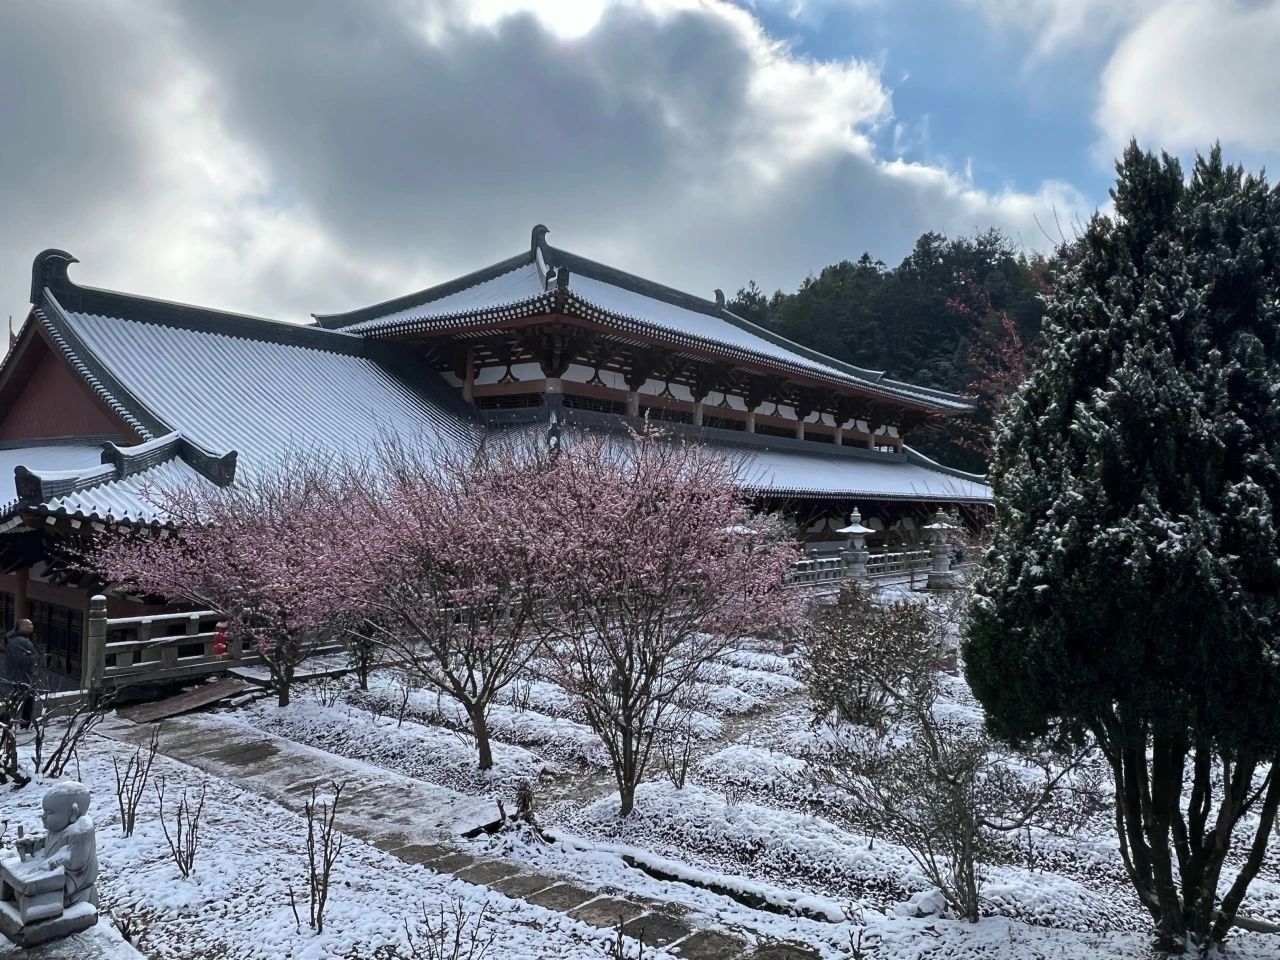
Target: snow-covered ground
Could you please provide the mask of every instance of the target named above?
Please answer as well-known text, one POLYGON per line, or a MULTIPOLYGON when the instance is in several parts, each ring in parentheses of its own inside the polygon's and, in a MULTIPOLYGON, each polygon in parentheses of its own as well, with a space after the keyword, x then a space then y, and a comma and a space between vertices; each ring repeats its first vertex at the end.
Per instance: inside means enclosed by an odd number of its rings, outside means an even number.
MULTIPOLYGON (((104 737, 93 737, 80 752, 79 770, 69 769, 92 789, 100 866, 101 925, 126 917, 135 931, 135 946, 145 957, 193 960, 308 960, 389 957, 394 948, 407 949, 406 928, 420 938, 422 913, 451 915, 456 903, 473 923, 483 910, 483 929, 496 937, 488 957, 600 959, 605 949, 601 932, 564 915, 401 860, 349 836, 335 865, 323 934, 312 931, 307 922, 306 820, 228 782, 158 756, 151 777, 164 780, 166 818, 172 833, 174 804, 184 791, 193 800, 205 791, 194 872, 184 880, 173 860, 157 815, 159 802, 151 789, 144 794, 134 836, 123 837, 114 792, 113 759, 124 765, 134 748, 104 737), (293 889, 302 925, 296 921, 289 897, 293 889)), ((16 824, 38 829, 44 784, 38 781, 20 791, 0 791, 0 819, 16 824)), ((94 937, 111 942, 101 930, 94 937)))
MULTIPOLYGON (((669 904, 696 926, 726 930, 750 945, 779 941, 807 944, 825 958, 865 956, 902 958, 1149 957, 1149 927, 1125 880, 1106 813, 1075 834, 1019 833, 986 872, 986 919, 974 926, 939 914, 936 894, 906 849, 860 824, 842 797, 812 778, 808 760, 823 738, 813 727, 793 656, 763 641, 722 658, 699 702, 697 754, 683 790, 674 787, 655 763, 628 819, 619 819, 617 794, 602 745, 568 697, 538 671, 505 691, 489 716, 496 768, 480 773, 464 714, 448 699, 420 690, 405 698, 393 672, 376 673, 364 692, 349 677, 300 684, 293 705, 281 710, 269 696, 224 709, 208 721, 210 736, 236 729, 283 738, 378 775, 461 800, 476 825, 503 801, 510 810, 519 784, 534 784, 541 821, 552 843, 507 834, 464 842, 456 816, 431 819, 432 830, 453 830, 460 848, 599 891, 669 904)), ((288 896, 305 888, 305 820, 233 782, 163 758, 155 763, 170 796, 204 787, 207 796, 196 872, 184 881, 170 858, 149 790, 135 836, 123 839, 114 805, 113 758, 124 760, 133 748, 96 736, 80 752, 80 775, 95 790, 104 910, 133 917, 142 930, 139 948, 147 957, 312 958, 390 958, 422 912, 462 901, 473 915, 487 901, 486 920, 498 937, 489 958, 606 956, 601 931, 566 916, 418 866, 350 837, 335 870, 335 889, 322 935, 295 920, 288 896)), ((1274 848, 1244 907, 1248 914, 1280 922, 1280 851, 1274 848)), ((0 790, 0 819, 35 825, 41 789, 35 784, 21 791, 0 790)), ((962 679, 947 681, 943 708, 955 719, 979 724, 981 715, 962 679)), ((1241 935, 1229 944, 1231 957, 1280 960, 1280 937, 1241 935)))
MULTIPOLYGON (((698 754, 684 789, 677 790, 655 765, 637 797, 636 811, 624 821, 617 816, 617 796, 601 745, 560 688, 539 678, 508 689, 490 715, 497 767, 489 775, 478 775, 463 713, 446 698, 417 690, 399 719, 400 688, 394 677, 375 676, 367 693, 347 682, 329 707, 307 699, 283 713, 266 699, 235 716, 271 733, 495 799, 510 798, 517 782, 527 779, 537 784, 542 822, 558 842, 475 841, 487 852, 608 888, 683 904, 752 938, 799 940, 831 957, 848 956, 850 935, 861 926, 885 956, 1078 956, 1098 948, 1113 956, 1147 956, 1148 922, 1127 887, 1109 822, 1103 816, 1085 832, 1067 838, 1036 831, 1011 838, 1004 858, 986 875, 987 920, 976 926, 936 916, 912 917, 932 901, 930 886, 906 850, 886 838, 865 833, 838 808, 839 800, 813 782, 807 760, 822 735, 812 729, 803 686, 795 676, 795 659, 761 643, 724 657, 705 693, 698 754)), ((959 678, 947 681, 944 711, 978 724, 982 714, 959 678)), ((1280 919, 1271 879, 1262 877, 1247 907, 1252 914, 1280 919)), ((1265 936, 1236 940, 1238 956, 1280 956, 1265 936)))

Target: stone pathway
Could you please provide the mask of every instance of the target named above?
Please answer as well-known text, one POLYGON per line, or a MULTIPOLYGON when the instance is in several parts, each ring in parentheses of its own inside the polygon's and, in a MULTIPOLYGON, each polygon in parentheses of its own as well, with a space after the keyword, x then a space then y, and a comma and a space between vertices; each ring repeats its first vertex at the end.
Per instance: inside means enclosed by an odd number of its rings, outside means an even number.
POLYGON ((122 939, 106 915, 101 913, 97 925, 71 937, 26 949, 18 948, 0 937, 0 957, 27 960, 146 960, 142 955, 122 939))
MULTIPOLYGON (((690 960, 804 960, 817 957, 815 951, 772 944, 749 952, 744 940, 723 930, 696 929, 680 915, 680 905, 638 897, 623 899, 577 886, 556 875, 536 873, 504 860, 476 857, 462 851, 454 840, 462 829, 493 818, 493 804, 485 799, 464 797, 446 788, 398 775, 205 714, 168 719, 164 724, 159 751, 168 757, 214 775, 300 814, 314 787, 322 790, 333 781, 349 781, 337 819, 341 829, 396 857, 565 914, 602 929, 613 930, 622 920, 624 933, 654 947, 662 947, 690 960)), ((129 743, 143 743, 150 735, 150 726, 113 718, 99 726, 98 734, 129 743)))

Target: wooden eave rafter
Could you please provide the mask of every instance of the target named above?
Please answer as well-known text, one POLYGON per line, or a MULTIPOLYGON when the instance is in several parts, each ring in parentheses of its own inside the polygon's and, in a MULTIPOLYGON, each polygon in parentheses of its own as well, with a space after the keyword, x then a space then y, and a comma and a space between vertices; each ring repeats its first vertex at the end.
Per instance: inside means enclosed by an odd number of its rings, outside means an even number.
MULTIPOLYGON (((925 419, 961 413, 926 401, 845 381, 781 362, 772 362, 752 356, 731 357, 732 351, 715 351, 694 340, 624 329, 570 313, 544 312, 491 319, 477 316, 466 322, 384 336, 389 339, 428 346, 437 358, 448 357, 456 342, 473 347, 478 364, 491 355, 498 363, 538 362, 538 357, 526 349, 513 350, 509 357, 498 358, 492 344, 529 341, 529 331, 547 327, 563 335, 575 330, 592 335, 585 341, 594 344, 602 340, 640 350, 653 350, 686 366, 697 363, 726 366, 735 375, 755 375, 792 384, 792 399, 801 388, 862 402, 869 409, 918 412, 925 419)), ((628 373, 630 365, 607 365, 602 368, 628 373)))

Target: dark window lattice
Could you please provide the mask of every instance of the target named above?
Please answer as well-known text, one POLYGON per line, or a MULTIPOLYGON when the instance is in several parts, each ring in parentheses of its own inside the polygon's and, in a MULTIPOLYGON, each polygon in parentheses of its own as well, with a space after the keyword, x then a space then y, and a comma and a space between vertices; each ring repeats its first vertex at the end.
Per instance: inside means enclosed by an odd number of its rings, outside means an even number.
POLYGON ((56 604, 31 600, 29 617, 33 621, 37 646, 44 653, 47 669, 69 676, 78 676, 80 670, 83 633, 83 615, 80 610, 56 604))
POLYGON ((6 592, 0 592, 0 633, 6 634, 16 626, 16 596, 6 592))
POLYGON ((518 394, 475 397, 475 406, 481 409, 513 409, 537 407, 542 405, 542 395, 535 393, 518 394))
POLYGON ((786 428, 769 425, 758 425, 756 427, 755 432, 762 435, 795 438, 795 428, 786 428))
POLYGON ((620 415, 625 412, 625 404, 618 401, 566 394, 563 397, 564 407, 572 409, 576 409, 620 415))
POLYGON ((692 417, 689 412, 654 406, 646 406, 641 409, 641 415, 646 415, 651 421, 658 422, 691 423, 692 417))
POLYGON ((738 431, 744 431, 746 426, 745 422, 741 420, 710 416, 704 416, 703 423, 706 427, 738 431))

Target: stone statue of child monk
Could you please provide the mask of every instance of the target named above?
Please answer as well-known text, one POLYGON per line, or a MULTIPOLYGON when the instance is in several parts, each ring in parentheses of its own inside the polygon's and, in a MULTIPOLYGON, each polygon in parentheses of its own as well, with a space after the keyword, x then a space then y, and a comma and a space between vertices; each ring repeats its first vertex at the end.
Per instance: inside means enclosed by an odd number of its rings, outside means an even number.
POLYGON ((89 789, 79 782, 65 781, 56 784, 43 797, 43 824, 47 832, 42 851, 33 857, 33 865, 41 863, 50 870, 60 867, 64 870, 64 908, 80 903, 98 904, 96 881, 98 874, 95 827, 88 813, 91 796, 89 789))

